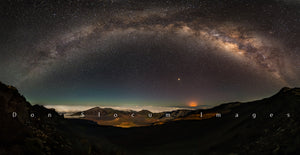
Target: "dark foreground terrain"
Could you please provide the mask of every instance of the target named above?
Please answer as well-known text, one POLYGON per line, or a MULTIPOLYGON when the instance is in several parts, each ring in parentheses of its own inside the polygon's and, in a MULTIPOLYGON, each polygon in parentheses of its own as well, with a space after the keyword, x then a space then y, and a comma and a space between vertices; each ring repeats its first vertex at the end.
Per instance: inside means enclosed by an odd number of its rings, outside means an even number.
POLYGON ((160 125, 154 125, 143 127, 125 128, 121 128, 106 126, 101 126, 92 121, 77 119, 65 119, 53 110, 50 110, 38 105, 31 106, 24 97, 19 94, 16 88, 0 83, 0 119, 1 123, 0 134, 1 139, 0 154, 111 154, 199 154, 201 153, 208 154, 300 154, 300 120, 299 116, 300 112, 300 88, 283 88, 280 92, 271 97, 257 101, 245 103, 231 103, 221 105, 212 109, 191 111, 186 115, 174 121, 170 121, 160 125), (186 119, 184 118, 192 118, 201 112, 206 113, 211 113, 220 112, 223 116, 220 118, 212 117, 212 118, 200 120, 186 119), (13 118, 11 112, 17 112, 17 117, 13 118), (251 117, 254 112, 257 116, 255 120, 251 117), (235 113, 239 113, 239 118, 234 118, 235 113), (36 115, 33 117, 29 116, 32 112, 36 115), (48 118, 48 113, 52 113, 52 117, 48 118), (275 115, 271 118, 269 117, 270 113, 275 115), (289 113, 290 117, 286 114, 289 113))

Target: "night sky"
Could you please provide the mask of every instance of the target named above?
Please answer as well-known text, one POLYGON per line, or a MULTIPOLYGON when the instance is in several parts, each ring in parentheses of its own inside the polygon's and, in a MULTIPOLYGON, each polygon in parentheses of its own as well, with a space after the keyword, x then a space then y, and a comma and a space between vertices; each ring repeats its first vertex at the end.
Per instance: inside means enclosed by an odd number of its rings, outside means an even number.
POLYGON ((152 1, 146 0, 87 0, 50 0, 22 1, 0 1, 0 23, 0 81, 18 88, 21 93, 33 104, 56 105, 152 106, 188 107, 191 100, 199 107, 213 106, 225 102, 255 100, 272 95, 284 86, 293 87, 300 86, 300 2, 296 0, 190 0, 186 1, 172 0, 167 1, 157 0, 152 1))

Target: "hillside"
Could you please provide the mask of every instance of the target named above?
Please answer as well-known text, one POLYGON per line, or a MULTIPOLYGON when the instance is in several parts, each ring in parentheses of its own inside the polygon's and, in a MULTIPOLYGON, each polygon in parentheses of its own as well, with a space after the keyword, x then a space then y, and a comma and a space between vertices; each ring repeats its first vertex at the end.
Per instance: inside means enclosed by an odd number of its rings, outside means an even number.
MULTIPOLYGON (((2 137, 0 150, 0 154, 60 154, 64 153, 69 154, 201 154, 258 154, 300 154, 300 119, 299 115, 300 111, 300 88, 283 88, 275 95, 261 100, 245 103, 233 103, 223 104, 212 109, 189 111, 183 115, 175 118, 170 121, 165 121, 160 125, 156 124, 152 124, 148 126, 127 128, 121 128, 109 126, 101 126, 92 121, 77 119, 65 119, 53 110, 36 105, 30 105, 23 96, 19 94, 16 88, 0 83, 0 90, 1 129, 0 136, 2 137), (206 114, 222 113, 222 117, 217 118, 213 115, 206 119, 199 119, 199 112, 206 114), (12 112, 17 112, 17 117, 12 118, 12 112), (48 113, 52 113, 52 117, 48 118, 48 113), (238 118, 234 117, 236 113, 240 114, 238 118), (255 113, 257 117, 253 119, 252 114, 255 113), (30 117, 33 112, 36 117, 30 117), (273 117, 269 117, 272 112, 273 117)), ((96 108, 91 111, 96 112, 101 109, 96 108)), ((147 111, 141 111, 141 115, 147 113, 147 111)), ((115 112, 113 109, 105 109, 108 111, 115 112)), ((122 110, 118 112, 122 115, 122 110)))

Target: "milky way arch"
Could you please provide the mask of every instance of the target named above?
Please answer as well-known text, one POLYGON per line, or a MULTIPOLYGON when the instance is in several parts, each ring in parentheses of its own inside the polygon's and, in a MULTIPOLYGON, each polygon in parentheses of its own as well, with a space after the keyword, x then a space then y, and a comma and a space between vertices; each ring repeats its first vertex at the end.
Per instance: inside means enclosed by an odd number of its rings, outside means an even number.
POLYGON ((81 96, 78 100, 85 98, 92 98, 96 101, 114 97, 126 98, 147 97, 156 99, 162 97, 179 101, 194 100, 205 101, 214 103, 224 101, 252 99, 273 93, 285 85, 293 87, 299 85, 299 46, 297 42, 299 38, 299 20, 298 3, 282 1, 269 1, 259 2, 233 1, 229 3, 218 1, 197 1, 184 2, 175 0, 166 2, 157 1, 147 2, 138 1, 126 2, 121 1, 107 2, 79 2, 64 1, 59 5, 54 2, 35 2, 31 4, 7 2, 7 6, 3 11, 6 17, 3 26, 2 36, 9 36, 0 43, 3 50, 0 65, 2 69, 1 80, 17 86, 27 95, 34 100, 75 98, 81 96), (27 9, 29 5, 34 8, 27 9))

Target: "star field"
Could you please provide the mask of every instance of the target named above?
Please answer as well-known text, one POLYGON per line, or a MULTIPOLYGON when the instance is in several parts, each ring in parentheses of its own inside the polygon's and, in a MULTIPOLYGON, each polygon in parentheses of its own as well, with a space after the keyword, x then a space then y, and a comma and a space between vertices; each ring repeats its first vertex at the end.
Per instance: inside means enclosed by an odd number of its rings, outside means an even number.
POLYGON ((260 98, 272 94, 284 86, 293 87, 300 86, 300 49, 299 45, 300 35, 300 3, 296 1, 283 1, 267 0, 262 2, 257 0, 253 1, 236 0, 164 1, 74 1, 70 0, 64 1, 55 1, 4 1, 1 10, 1 32, 0 44, 1 50, 0 65, 1 71, 0 80, 19 88, 24 95, 33 103, 46 104, 121 105, 188 106, 191 101, 196 102, 201 106, 211 106, 223 102, 242 101, 260 98))

